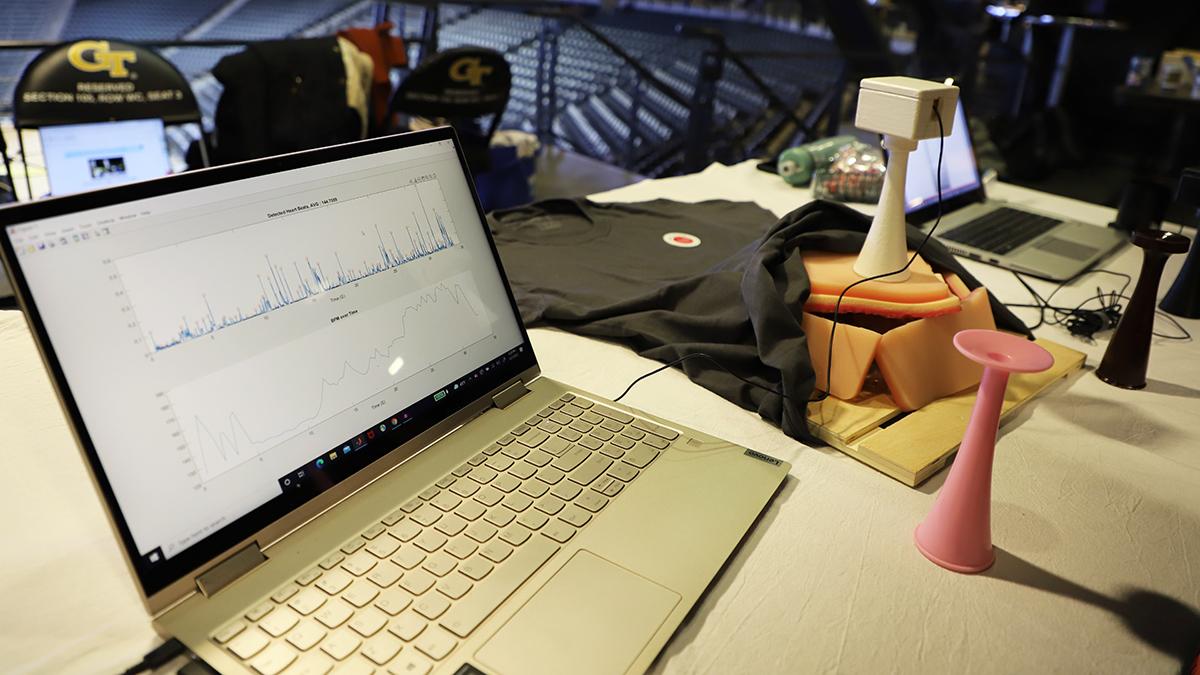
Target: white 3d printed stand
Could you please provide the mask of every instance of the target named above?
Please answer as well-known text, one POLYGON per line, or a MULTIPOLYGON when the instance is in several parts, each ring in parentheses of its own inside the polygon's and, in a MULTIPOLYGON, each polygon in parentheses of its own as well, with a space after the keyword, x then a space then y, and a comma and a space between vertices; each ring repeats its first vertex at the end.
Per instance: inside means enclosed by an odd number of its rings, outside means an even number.
MULTIPOLYGON (((883 146, 889 153, 888 163, 878 207, 862 249, 853 269, 861 277, 872 277, 903 268, 908 259, 904 207, 906 174, 909 153, 917 148, 917 140, 939 137, 938 115, 946 137, 952 133, 958 94, 956 86, 900 76, 862 79, 855 123, 860 129, 884 134, 883 146)), ((910 273, 906 271, 883 277, 879 281, 902 282, 908 279, 910 273)))

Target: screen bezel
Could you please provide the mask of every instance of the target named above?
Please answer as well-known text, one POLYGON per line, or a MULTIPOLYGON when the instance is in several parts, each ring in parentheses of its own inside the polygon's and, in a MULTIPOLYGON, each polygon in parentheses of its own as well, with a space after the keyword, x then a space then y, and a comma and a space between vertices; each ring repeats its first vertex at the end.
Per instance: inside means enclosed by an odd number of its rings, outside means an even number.
MULTIPOLYGON (((196 588, 191 578, 256 539, 263 548, 274 541, 264 534, 274 532, 293 515, 312 517, 309 506, 331 497, 343 498, 343 483, 353 489, 384 473, 431 441, 429 431, 459 416, 521 376, 537 374, 537 362, 469 170, 458 137, 451 127, 439 127, 184 173, 0 208, 0 254, 69 424, 73 432, 147 606, 152 614, 196 588), (413 437, 325 492, 307 498, 286 493, 262 505, 176 555, 153 566, 142 560, 72 392, 6 231, 9 226, 81 211, 249 179, 281 172, 447 140, 452 142, 470 191, 521 336, 521 354, 483 376, 445 409, 444 414, 432 416, 413 427, 413 437), (168 588, 170 597, 154 597, 168 588)), ((326 448, 315 448, 314 457, 326 448)))
MULTIPOLYGON (((967 141, 978 182, 978 187, 951 197, 945 197, 941 202, 940 213, 944 215, 971 204, 986 201, 983 177, 979 171, 977 158, 974 151, 975 143, 971 132, 965 107, 960 99, 956 105, 962 110, 967 141)), ((934 220, 939 216, 939 201, 935 200, 925 206, 905 213, 906 222, 919 226, 934 220)))

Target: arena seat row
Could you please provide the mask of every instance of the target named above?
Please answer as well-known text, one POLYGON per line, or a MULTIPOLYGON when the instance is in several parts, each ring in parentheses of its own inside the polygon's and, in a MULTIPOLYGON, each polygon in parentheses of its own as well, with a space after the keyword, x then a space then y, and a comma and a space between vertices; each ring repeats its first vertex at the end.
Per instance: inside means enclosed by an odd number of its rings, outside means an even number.
POLYGON ((353 3, 346 0, 306 0, 302 3, 291 0, 251 0, 220 22, 201 35, 194 37, 210 39, 255 40, 279 38, 297 34, 305 27, 353 3))
MULTIPOLYGON (((687 130, 688 108, 637 76, 618 56, 580 27, 568 26, 559 35, 555 82, 555 132, 563 144, 600 160, 629 165, 644 153, 680 136, 687 130)), ((118 35, 133 40, 169 40, 187 36, 200 39, 254 40, 306 35, 314 29, 326 34, 344 25, 367 25, 373 20, 374 4, 357 0, 250 0, 219 21, 205 24, 229 0, 197 0, 179 5, 151 0, 77 0, 61 34, 65 40, 100 34, 118 35)), ((439 7, 439 47, 484 46, 504 53, 513 68, 513 90, 501 126, 534 131, 537 112, 537 70, 544 19, 517 11, 442 3, 439 7)), ((810 53, 805 59, 750 58, 753 69, 785 102, 796 103, 804 92, 828 88, 839 75, 841 62, 831 41, 749 25, 726 32, 730 48, 810 53)), ((616 25, 613 19, 597 24, 598 30, 649 69, 658 80, 685 100, 691 100, 699 75, 698 64, 706 42, 616 25)), ((744 125, 766 114, 768 101, 744 73, 728 63, 717 87, 713 123, 718 127, 737 122, 744 125)), ((208 127, 222 88, 208 72, 220 58, 241 48, 188 47, 162 50, 192 83, 208 127)), ((391 15, 407 38, 420 35, 425 8, 395 3, 391 15)), ((31 53, 0 51, 0 72, 18 72, 31 53)), ((171 133, 170 143, 181 152, 196 130, 171 133)), ((11 84, 0 80, 0 96, 11 99, 11 84)), ((46 23, 51 17, 31 17, 29 21, 46 23)))
MULTIPOLYGON (((18 12, 6 4, 0 11, 0 40, 48 40, 57 37, 51 34, 62 10, 61 2, 23 3, 18 12)), ((10 110, 13 93, 16 83, 27 64, 36 56, 35 52, 12 50, 0 51, 0 104, 0 110, 10 110)))
MULTIPOLYGON (((559 35, 554 97, 562 123, 556 125, 562 140, 576 150, 605 161, 626 164, 630 161, 627 133, 635 127, 638 137, 633 144, 635 154, 682 134, 687 128, 688 109, 655 87, 642 83, 613 52, 581 28, 570 26, 559 35), (633 119, 634 93, 639 91, 637 121, 633 119)), ((536 85, 541 19, 499 9, 479 9, 449 21, 443 14, 439 35, 440 46, 480 45, 503 51, 513 67, 513 95, 503 121, 505 127, 533 130, 536 113, 536 85)), ((820 90, 831 85, 838 75, 841 63, 831 42, 750 26, 744 31, 730 31, 730 48, 788 52, 803 51, 817 54, 791 66, 788 59, 758 58, 750 60, 751 67, 785 101, 796 103, 805 91, 820 90)), ((697 65, 705 42, 611 25, 600 25, 599 31, 649 68, 660 81, 690 101, 698 78, 697 65)), ((720 127, 736 119, 746 122, 763 116, 769 103, 743 72, 729 64, 718 83, 713 122, 720 127)))
POLYGON ((118 36, 130 41, 175 40, 185 34, 219 9, 228 0, 190 0, 186 2, 163 2, 159 0, 82 0, 75 3, 60 38, 64 40, 74 40, 92 37, 118 36), (130 21, 130 16, 137 16, 137 21, 130 21))

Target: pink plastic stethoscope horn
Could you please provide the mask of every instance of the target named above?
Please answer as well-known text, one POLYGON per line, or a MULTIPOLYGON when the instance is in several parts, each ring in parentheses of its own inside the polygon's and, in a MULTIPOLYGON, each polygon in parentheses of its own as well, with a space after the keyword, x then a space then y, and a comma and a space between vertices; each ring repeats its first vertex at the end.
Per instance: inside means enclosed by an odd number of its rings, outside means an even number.
POLYGON ((1054 361, 1052 355, 1040 346, 1021 337, 992 330, 971 329, 958 332, 953 339, 956 348, 968 358, 985 366, 976 401, 961 444, 946 481, 938 494, 932 510, 914 532, 916 546, 927 558, 946 569, 966 573, 980 572, 991 566, 994 560, 990 527, 990 502, 991 478, 996 436, 1008 377, 1011 372, 1039 372, 1050 368, 1054 361))

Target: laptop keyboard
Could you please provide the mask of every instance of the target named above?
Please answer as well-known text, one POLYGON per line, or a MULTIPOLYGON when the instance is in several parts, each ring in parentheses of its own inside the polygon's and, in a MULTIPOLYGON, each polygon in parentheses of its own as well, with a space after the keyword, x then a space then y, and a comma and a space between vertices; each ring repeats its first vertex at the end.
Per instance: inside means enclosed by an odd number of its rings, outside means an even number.
POLYGON ((1046 232, 1062 222, 1056 219, 1008 207, 1000 207, 947 232, 941 238, 1001 255, 1006 254, 1046 232))
POLYGON ((678 436, 679 432, 567 393, 414 498, 345 543, 312 568, 288 582, 236 620, 214 633, 210 639, 261 675, 387 672, 398 675, 426 674, 456 649, 489 615, 614 498, 678 436))

